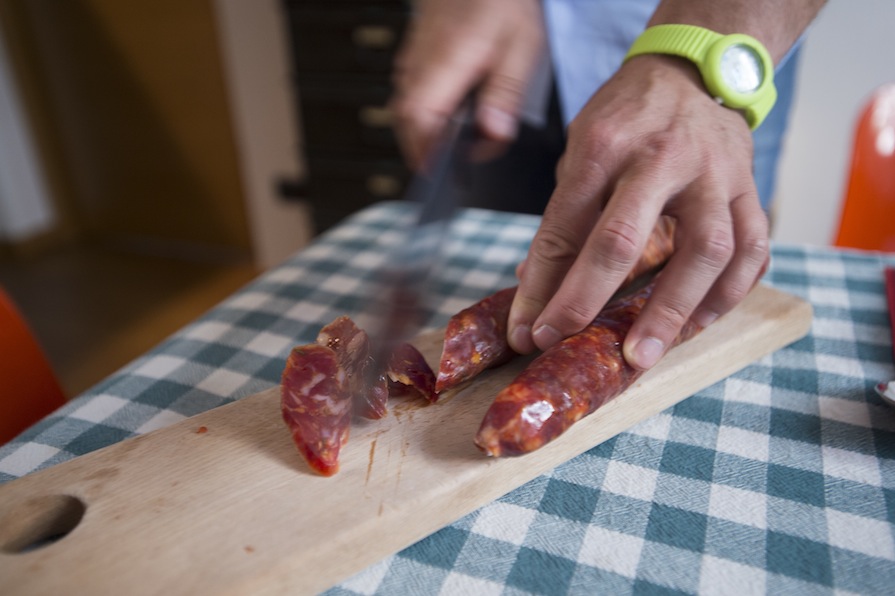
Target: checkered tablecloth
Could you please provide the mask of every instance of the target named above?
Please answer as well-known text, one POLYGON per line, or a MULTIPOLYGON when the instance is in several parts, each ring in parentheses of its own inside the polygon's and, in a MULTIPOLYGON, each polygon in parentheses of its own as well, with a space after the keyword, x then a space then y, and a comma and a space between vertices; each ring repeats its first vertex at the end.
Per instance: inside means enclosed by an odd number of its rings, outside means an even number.
MULTIPOLYGON (((332 594, 408 594, 849 593, 882 594, 895 590, 895 414, 872 390, 877 381, 895 378, 881 269, 895 256, 777 245, 764 283, 810 300, 816 315, 809 335, 519 488, 331 589, 332 594)), ((410 217, 403 204, 383 203, 360 212, 172 337, 0 449, 1 483, 276 385, 291 346, 312 341, 321 325, 344 313, 362 317, 373 273, 400 237, 397 231, 410 217)), ((452 313, 495 290, 515 283, 513 273, 537 226, 537 218, 470 209, 453 226, 441 279, 435 286, 430 326, 442 326, 452 313)))

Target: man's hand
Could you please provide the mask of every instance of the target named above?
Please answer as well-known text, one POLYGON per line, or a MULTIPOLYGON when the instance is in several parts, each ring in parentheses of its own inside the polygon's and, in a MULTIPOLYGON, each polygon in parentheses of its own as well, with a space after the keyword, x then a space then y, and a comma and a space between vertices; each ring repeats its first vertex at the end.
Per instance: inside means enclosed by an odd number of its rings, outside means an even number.
POLYGON ((759 202, 751 171, 752 139, 743 115, 716 104, 704 89, 695 66, 681 59, 653 54, 631 59, 596 93, 568 128, 568 145, 557 172, 558 184, 528 253, 509 321, 511 347, 522 353, 545 348, 584 328, 600 311, 637 260, 659 216, 664 213, 677 218, 676 251, 663 272, 652 297, 626 339, 623 353, 632 367, 651 368, 689 318, 705 326, 740 302, 758 279, 768 257, 768 222, 759 202))
POLYGON ((546 41, 540 3, 536 0, 421 0, 417 5, 417 14, 396 61, 394 79, 396 94, 391 103, 400 145, 407 161, 415 169, 421 169, 445 125, 469 91, 476 89, 476 122, 483 138, 492 142, 490 153, 498 152, 516 137, 519 114, 530 81, 541 59, 546 41))

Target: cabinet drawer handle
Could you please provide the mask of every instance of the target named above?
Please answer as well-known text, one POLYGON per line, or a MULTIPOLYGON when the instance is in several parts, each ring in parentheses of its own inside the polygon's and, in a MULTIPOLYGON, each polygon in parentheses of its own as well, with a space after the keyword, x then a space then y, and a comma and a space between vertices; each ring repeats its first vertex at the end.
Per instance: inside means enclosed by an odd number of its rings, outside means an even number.
POLYGON ((401 181, 395 176, 379 174, 375 174, 368 177, 366 181, 366 187, 369 193, 374 196, 384 198, 397 196, 402 187, 401 181))
POLYGON ((359 121, 366 126, 378 128, 384 128, 392 126, 393 122, 392 112, 386 107, 376 106, 365 106, 359 109, 358 115, 359 121))
POLYGON ((390 48, 394 45, 396 38, 396 34, 394 30, 388 26, 374 25, 362 25, 355 28, 352 33, 352 38, 355 45, 362 48, 377 50, 382 50, 390 48))

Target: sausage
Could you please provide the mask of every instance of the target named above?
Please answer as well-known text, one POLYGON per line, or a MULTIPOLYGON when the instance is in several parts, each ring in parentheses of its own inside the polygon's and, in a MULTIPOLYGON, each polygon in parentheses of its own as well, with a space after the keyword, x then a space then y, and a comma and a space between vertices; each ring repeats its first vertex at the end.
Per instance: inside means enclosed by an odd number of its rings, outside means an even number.
POLYGON ((389 360, 386 373, 389 380, 389 393, 392 395, 410 393, 414 393, 434 404, 439 397, 435 390, 436 380, 434 373, 421 353, 411 343, 402 343, 394 350, 389 360))
POLYGON ((349 317, 343 315, 322 328, 314 343, 293 348, 287 360, 281 380, 281 412, 298 450, 312 469, 325 476, 333 476, 339 470, 339 453, 349 436, 352 417, 355 413, 369 418, 380 418, 385 415, 388 395, 386 377, 370 356, 370 342, 366 332, 357 327, 349 317))
MULTIPOLYGON (((638 379, 642 372, 628 365, 622 352, 625 337, 641 311, 654 286, 654 282, 632 295, 611 302, 587 328, 549 348, 529 364, 511 383, 499 393, 486 413, 475 438, 475 444, 489 456, 513 456, 532 452, 559 436, 575 423, 624 391, 638 379)), ((675 345, 696 335, 702 328, 689 321, 671 345, 675 345)))
POLYGON ((321 329, 316 340, 318 344, 331 348, 338 356, 347 376, 350 391, 354 401, 354 413, 367 418, 376 419, 382 418, 387 412, 387 403, 388 395, 387 380, 382 366, 375 362, 371 354, 370 340, 366 332, 362 330, 347 316, 340 316, 321 329))
POLYGON ((327 477, 338 472, 340 449, 348 439, 353 415, 376 419, 385 416, 390 391, 398 393, 413 392, 434 403, 438 397, 435 391, 435 375, 420 352, 409 343, 398 345, 386 363, 375 362, 368 335, 347 316, 341 316, 322 328, 315 343, 293 348, 287 360, 281 380, 281 412, 297 448, 312 469, 327 477))
POLYGON ((507 343, 507 330, 509 310, 516 292, 516 286, 501 290, 454 315, 449 321, 445 331, 444 344, 436 380, 435 390, 439 393, 472 378, 488 368, 504 363, 515 355, 507 343))
POLYGON ((337 353, 330 347, 317 344, 310 344, 293 348, 287 360, 281 381, 281 410, 283 418, 291 432, 294 443, 310 467, 324 476, 331 476, 339 470, 339 451, 348 438, 352 411, 352 394, 350 390, 348 376, 337 353))
MULTIPOLYGON (((454 315, 448 322, 436 383, 436 391, 440 393, 473 378, 487 369, 505 363, 517 354, 510 349, 507 339, 508 318, 516 287, 501 290, 454 315)), ((664 215, 653 230, 641 257, 627 277, 622 287, 626 286, 639 276, 658 267, 668 259, 673 251, 675 220, 664 215)))
POLYGON ((629 283, 641 275, 657 268, 668 260, 674 252, 674 238, 676 226, 676 220, 669 216, 661 216, 651 234, 640 258, 626 278, 625 284, 629 283))

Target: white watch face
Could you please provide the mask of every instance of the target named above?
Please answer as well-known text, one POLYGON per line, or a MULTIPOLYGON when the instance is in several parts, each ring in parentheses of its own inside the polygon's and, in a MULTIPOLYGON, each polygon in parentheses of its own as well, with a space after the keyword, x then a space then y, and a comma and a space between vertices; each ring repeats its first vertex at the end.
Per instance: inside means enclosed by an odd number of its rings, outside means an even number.
POLYGON ((721 75, 726 85, 733 90, 742 94, 747 94, 755 92, 764 80, 765 74, 760 56, 750 47, 740 44, 734 44, 725 49, 721 57, 720 66, 721 75))

